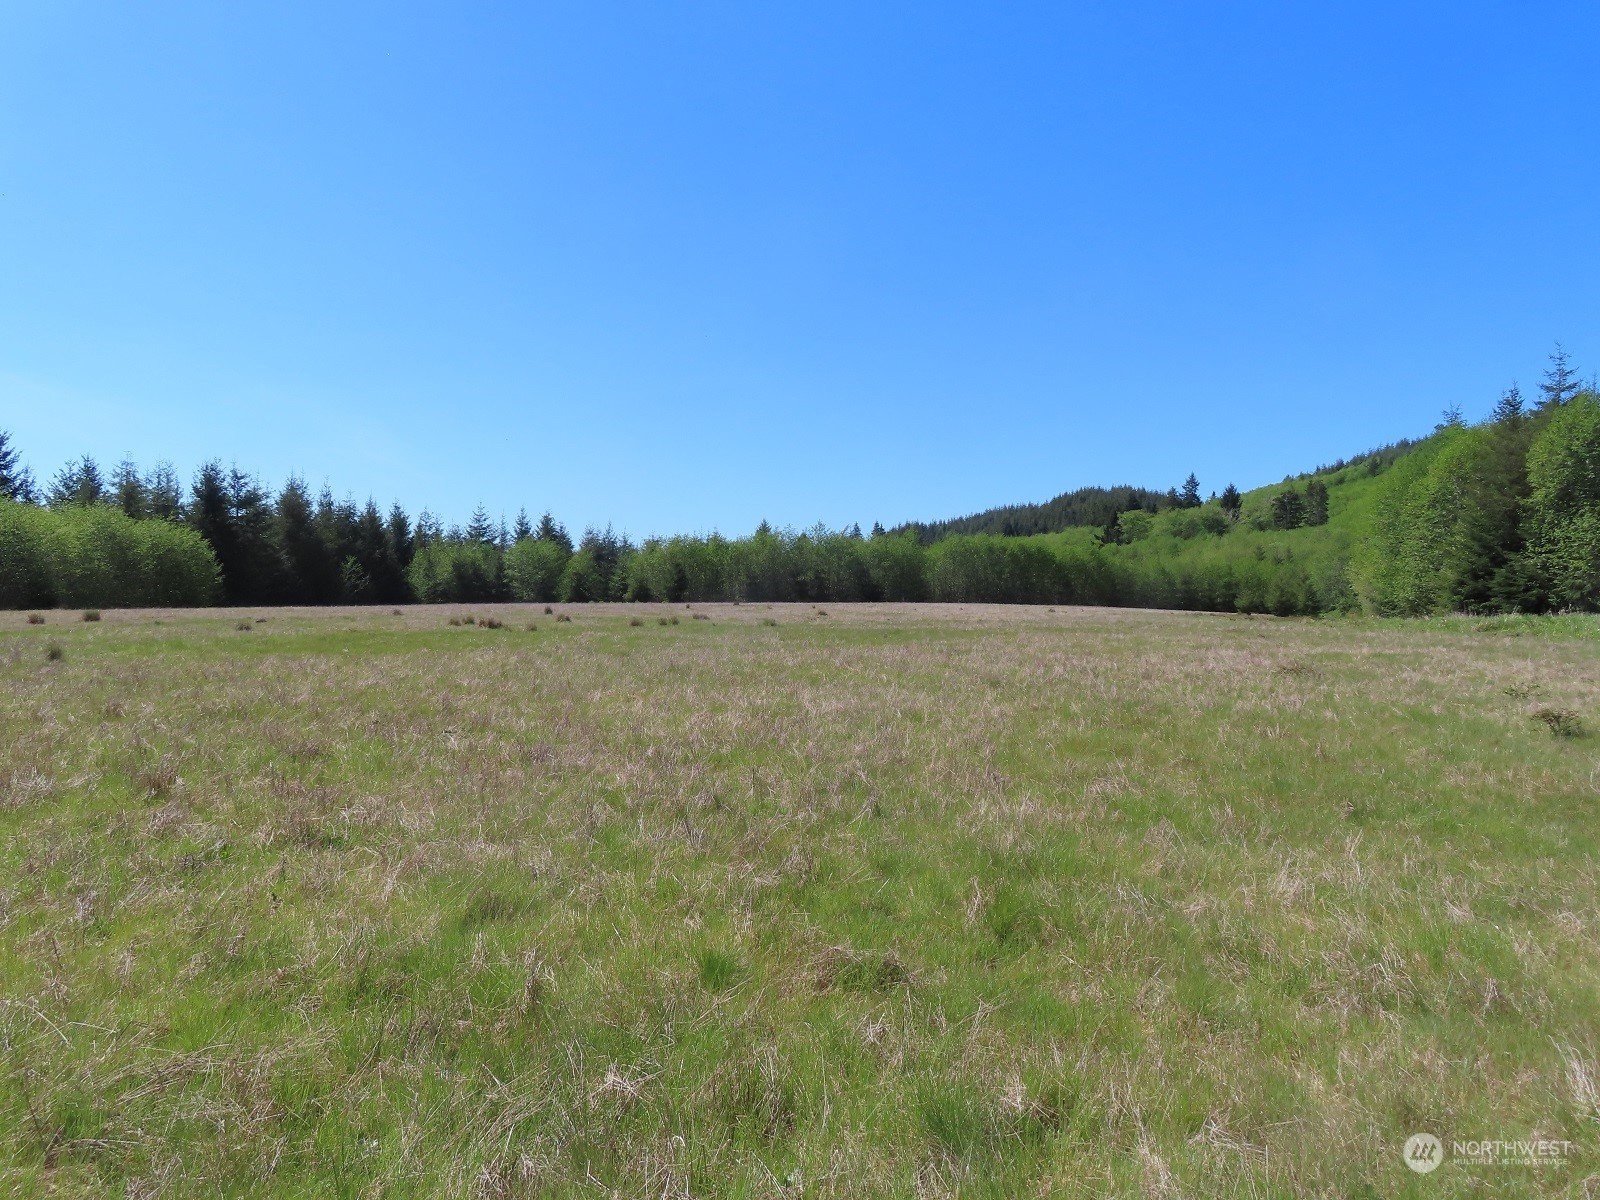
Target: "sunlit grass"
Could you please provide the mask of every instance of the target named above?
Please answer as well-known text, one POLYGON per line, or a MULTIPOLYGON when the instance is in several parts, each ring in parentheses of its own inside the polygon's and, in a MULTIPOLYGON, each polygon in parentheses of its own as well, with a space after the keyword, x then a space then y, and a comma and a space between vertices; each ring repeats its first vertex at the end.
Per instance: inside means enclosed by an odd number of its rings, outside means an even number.
POLYGON ((103 614, 102 621, 0 619, 0 1192, 66 1195, 1437 1195, 1469 1188, 1579 1192, 1593 1166, 1600 1031, 1595 853, 1600 745, 1591 734, 1552 737, 1541 709, 1596 726, 1600 677, 1593 618, 1312 622, 1190 614, 968 607, 699 605, 563 607, 103 614), (1578 1144, 1565 1166, 1404 1168, 1398 1145, 1422 1129, 1450 1139, 1560 1137, 1578 1144))

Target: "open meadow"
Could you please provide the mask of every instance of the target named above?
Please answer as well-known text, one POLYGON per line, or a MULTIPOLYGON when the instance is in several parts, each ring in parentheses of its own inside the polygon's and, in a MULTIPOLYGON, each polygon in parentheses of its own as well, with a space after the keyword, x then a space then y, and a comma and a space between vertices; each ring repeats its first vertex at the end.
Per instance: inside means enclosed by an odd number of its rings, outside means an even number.
POLYGON ((1594 1194, 1600 1190, 1600 737, 1600 620, 1588 617, 1376 621, 1013 606, 616 605, 184 610, 0 615, 0 1196, 1396 1196, 1594 1194), (1454 1139, 1570 1140, 1570 1152, 1543 1166, 1468 1164, 1448 1154, 1454 1139), (1428 1176, 1406 1169, 1400 1144, 1419 1131, 1441 1138, 1448 1161, 1428 1176))

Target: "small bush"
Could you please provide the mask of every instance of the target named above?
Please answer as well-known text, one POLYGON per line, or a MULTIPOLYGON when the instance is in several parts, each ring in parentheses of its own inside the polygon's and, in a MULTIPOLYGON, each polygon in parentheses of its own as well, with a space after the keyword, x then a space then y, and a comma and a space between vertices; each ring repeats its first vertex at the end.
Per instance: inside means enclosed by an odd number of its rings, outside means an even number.
POLYGON ((1545 707, 1537 710, 1530 714, 1530 719, 1543 723, 1554 737, 1571 738, 1581 736, 1583 732, 1583 726, 1579 714, 1572 710, 1545 707))
POLYGON ((776 627, 778 623, 776 619, 768 617, 763 619, 761 623, 764 626, 776 627))
POLYGON ((247 619, 238 621, 235 626, 236 630, 243 632, 248 632, 254 629, 254 622, 247 619))
POLYGON ((700 613, 692 613, 692 619, 699 621, 708 621, 711 619, 708 615, 700 613))
POLYGON ((545 615, 553 615, 553 609, 550 605, 546 605, 543 610, 545 615))
POLYGON ((559 623, 570 623, 571 619, 570 615, 562 613, 555 616, 555 620, 559 623))
POLYGON ((58 643, 52 642, 47 645, 46 652, 46 660, 52 662, 62 661, 64 658, 64 648, 58 643))
POLYGON ((27 623, 31 625, 42 625, 46 623, 46 619, 42 614, 34 613, 30 613, 27 618, 27 623))
POLYGON ((391 613, 392 616, 398 617, 403 615, 402 609, 398 608, 394 608, 391 613))
POLYGON ((644 620, 638 617, 634 617, 630 619, 629 623, 631 627, 642 627, 644 624, 644 620))
POLYGON ((503 622, 496 618, 490 617, 478 619, 478 627, 490 629, 499 629, 503 627, 503 622))
POLYGON ((457 617, 452 617, 448 619, 448 625, 454 627, 460 627, 462 623, 461 619, 457 617))
POLYGON ((85 622, 99 622, 101 619, 101 612, 97 609, 90 609, 83 612, 82 619, 85 622))

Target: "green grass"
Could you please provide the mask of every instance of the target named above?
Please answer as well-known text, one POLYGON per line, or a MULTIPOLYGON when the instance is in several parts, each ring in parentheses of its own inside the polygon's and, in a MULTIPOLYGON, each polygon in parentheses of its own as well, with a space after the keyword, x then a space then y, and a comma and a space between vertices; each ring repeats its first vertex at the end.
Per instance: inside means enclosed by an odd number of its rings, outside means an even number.
POLYGON ((128 613, 0 617, 0 1195, 273 1196, 1013 1196, 1586 1194, 1595 1184, 1600 1075, 1599 744, 1591 733, 1558 737, 1530 714, 1547 708, 1600 727, 1600 624, 1593 617, 1289 621, 1214 614, 963 606, 745 606, 679 607, 573 606, 559 623, 534 608, 128 613), (1403 1167, 1399 1145, 1420 1130, 1451 1140, 1545 1137, 1576 1143, 1564 1165, 1403 1167), (446 624, 469 614, 502 618, 503 629, 446 624))

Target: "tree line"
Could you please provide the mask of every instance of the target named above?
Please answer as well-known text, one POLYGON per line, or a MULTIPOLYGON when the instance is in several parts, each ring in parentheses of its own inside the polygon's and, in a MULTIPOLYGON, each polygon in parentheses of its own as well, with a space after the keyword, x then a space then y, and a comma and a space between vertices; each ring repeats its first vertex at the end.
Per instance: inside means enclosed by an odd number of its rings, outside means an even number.
POLYGON ((1468 427, 1457 410, 1448 411, 1433 437, 1395 464, 1377 501, 1371 537, 1361 557, 1364 600, 1379 613, 1410 615, 1444 611, 1527 612, 1600 608, 1600 393, 1581 383, 1567 355, 1558 347, 1540 385, 1541 398, 1531 407, 1514 385, 1503 394, 1489 420, 1468 427))
POLYGON ((144 472, 127 460, 107 474, 87 456, 66 465, 44 486, 33 480, 8 436, 0 431, 0 605, 296 604, 532 601, 946 601, 1129 605, 1299 614, 1357 608, 1398 616, 1444 611, 1533 611, 1600 607, 1600 402, 1558 348, 1534 406, 1511 387, 1488 420, 1470 427, 1452 410, 1430 438, 1397 444, 1245 496, 1232 485, 1204 500, 1195 475, 1173 489, 1080 489, 1040 506, 1016 506, 939 524, 794 532, 762 524, 750 537, 670 537, 635 542, 608 529, 587 529, 576 541, 548 512, 534 522, 521 512, 510 529, 479 507, 465 527, 444 527, 432 515, 343 500, 293 477, 275 492, 247 473, 209 461, 185 487, 169 464, 144 472))

